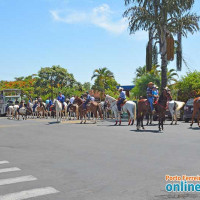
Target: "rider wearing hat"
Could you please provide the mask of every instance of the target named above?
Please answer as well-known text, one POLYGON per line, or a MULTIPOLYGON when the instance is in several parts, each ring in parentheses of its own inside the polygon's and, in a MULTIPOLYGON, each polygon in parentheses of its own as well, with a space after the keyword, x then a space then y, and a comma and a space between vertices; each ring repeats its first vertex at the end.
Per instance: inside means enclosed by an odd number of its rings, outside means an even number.
POLYGON ((151 111, 153 111, 154 107, 153 106, 154 98, 153 93, 153 89, 154 83, 153 82, 149 82, 148 84, 147 93, 147 98, 150 104, 151 111))
POLYGON ((60 92, 59 91, 59 95, 57 99, 61 104, 62 102, 62 109, 64 109, 65 96, 60 92))
POLYGON ((87 97, 86 95, 86 101, 83 103, 83 107, 86 111, 86 108, 87 104, 91 101, 91 97, 88 91, 86 93, 87 97))
POLYGON ((119 105, 123 104, 123 103, 126 98, 125 92, 124 92, 122 87, 119 87, 118 91, 120 92, 119 99, 117 103, 118 111, 121 112, 121 106, 119 105))

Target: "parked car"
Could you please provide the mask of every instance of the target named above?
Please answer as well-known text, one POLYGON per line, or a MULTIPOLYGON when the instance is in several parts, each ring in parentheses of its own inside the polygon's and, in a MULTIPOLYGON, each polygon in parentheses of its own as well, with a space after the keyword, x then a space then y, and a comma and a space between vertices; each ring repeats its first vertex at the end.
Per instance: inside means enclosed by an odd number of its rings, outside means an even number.
MULTIPOLYGON (((188 100, 185 105, 184 108, 183 120, 186 122, 189 122, 191 120, 193 111, 193 106, 194 98, 192 98, 188 100)), ((197 118, 197 114, 195 117, 195 121, 197 118)))

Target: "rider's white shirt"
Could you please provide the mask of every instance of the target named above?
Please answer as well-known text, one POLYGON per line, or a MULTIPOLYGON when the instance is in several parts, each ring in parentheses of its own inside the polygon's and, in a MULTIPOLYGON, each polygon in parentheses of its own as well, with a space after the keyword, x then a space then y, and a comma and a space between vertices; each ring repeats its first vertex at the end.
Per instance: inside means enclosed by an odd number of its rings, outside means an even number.
POLYGON ((70 103, 73 104, 75 97, 71 97, 70 99, 70 103))
POLYGON ((91 101, 95 101, 95 98, 93 97, 91 97, 91 101))

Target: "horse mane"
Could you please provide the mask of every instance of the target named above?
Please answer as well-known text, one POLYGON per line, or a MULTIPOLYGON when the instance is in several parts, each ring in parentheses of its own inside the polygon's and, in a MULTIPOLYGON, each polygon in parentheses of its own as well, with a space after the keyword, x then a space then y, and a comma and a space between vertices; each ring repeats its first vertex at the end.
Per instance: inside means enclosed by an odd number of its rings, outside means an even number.
POLYGON ((108 97, 113 100, 117 100, 115 98, 108 95, 105 96, 108 97))

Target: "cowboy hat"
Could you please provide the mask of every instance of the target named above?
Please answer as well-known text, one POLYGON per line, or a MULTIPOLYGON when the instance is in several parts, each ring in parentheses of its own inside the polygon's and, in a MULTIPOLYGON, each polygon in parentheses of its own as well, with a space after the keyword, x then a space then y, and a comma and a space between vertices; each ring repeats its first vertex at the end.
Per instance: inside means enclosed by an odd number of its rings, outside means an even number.
POLYGON ((149 82, 148 85, 154 85, 154 83, 153 82, 149 82))
POLYGON ((123 89, 124 88, 120 87, 119 86, 118 91, 123 90, 123 89))
POLYGON ((165 87, 164 90, 169 91, 171 90, 167 87, 165 87))

